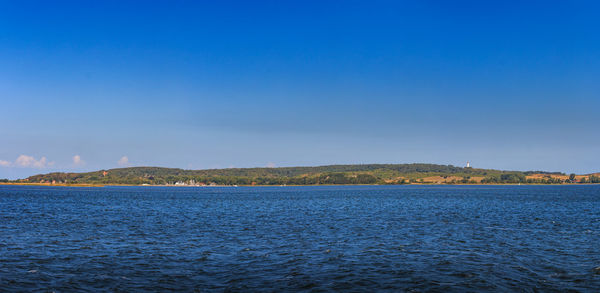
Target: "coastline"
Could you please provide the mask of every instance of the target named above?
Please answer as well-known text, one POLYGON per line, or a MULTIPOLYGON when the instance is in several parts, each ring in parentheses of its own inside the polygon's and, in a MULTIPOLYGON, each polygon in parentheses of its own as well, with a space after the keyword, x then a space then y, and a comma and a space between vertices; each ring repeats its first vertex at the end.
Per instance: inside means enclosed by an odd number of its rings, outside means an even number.
POLYGON ((58 183, 54 184, 48 183, 24 183, 0 182, 0 185, 19 186, 33 186, 56 187, 108 187, 112 186, 119 187, 188 187, 206 188, 223 187, 228 187, 232 188, 239 187, 292 187, 343 186, 585 186, 600 185, 597 183, 575 183, 545 184, 541 183, 537 184, 533 183, 530 184, 526 183, 500 183, 478 184, 468 184, 462 183, 450 184, 422 183, 400 184, 324 184, 302 185, 239 185, 235 186, 231 185, 215 185, 211 186, 185 185, 143 185, 121 184, 70 184, 58 183))
POLYGON ((54 184, 48 183, 22 183, 4 182, 0 182, 0 185, 22 186, 37 186, 58 187, 104 187, 107 185, 97 184, 72 184, 58 183, 54 184))

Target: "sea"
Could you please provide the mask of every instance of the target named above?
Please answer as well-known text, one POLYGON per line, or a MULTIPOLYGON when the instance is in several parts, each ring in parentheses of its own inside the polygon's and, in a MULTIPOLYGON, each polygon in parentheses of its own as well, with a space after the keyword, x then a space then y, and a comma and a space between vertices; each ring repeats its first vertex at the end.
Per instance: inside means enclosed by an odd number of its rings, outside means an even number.
POLYGON ((211 292, 561 292, 569 291, 600 292, 600 186, 586 185, 535 186, 531 185, 415 186, 194 187, 49 187, 0 185, 0 292, 41 292, 153 292, 160 291, 211 292))

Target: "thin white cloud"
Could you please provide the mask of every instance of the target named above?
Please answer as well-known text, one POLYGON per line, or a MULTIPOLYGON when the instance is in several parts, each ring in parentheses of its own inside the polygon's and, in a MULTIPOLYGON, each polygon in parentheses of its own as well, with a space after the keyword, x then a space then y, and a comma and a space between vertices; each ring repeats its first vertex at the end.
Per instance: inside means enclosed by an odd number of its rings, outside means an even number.
POLYGON ((41 159, 37 160, 32 156, 25 155, 21 155, 14 161, 14 166, 26 168, 36 168, 40 169, 52 166, 55 162, 48 162, 46 158, 42 157, 41 159))
POLYGON ((266 167, 269 168, 274 168, 276 167, 275 163, 271 162, 267 163, 266 167))
POLYGON ((80 155, 75 155, 74 157, 73 155, 72 161, 73 159, 73 164, 76 166, 81 166, 85 164, 86 163, 82 160, 80 155))
POLYGON ((11 162, 3 160, 0 160, 0 166, 5 167, 10 167, 12 165, 11 162))
POLYGON ((124 156, 118 160, 117 164, 120 166, 125 166, 129 165, 129 161, 127 156, 124 156))

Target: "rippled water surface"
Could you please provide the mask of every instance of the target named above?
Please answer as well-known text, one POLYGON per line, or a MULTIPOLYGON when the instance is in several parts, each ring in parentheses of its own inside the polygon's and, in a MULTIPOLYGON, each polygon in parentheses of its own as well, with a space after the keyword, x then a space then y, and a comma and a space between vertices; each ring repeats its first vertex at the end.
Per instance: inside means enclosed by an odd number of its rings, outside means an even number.
POLYGON ((437 291, 557 291, 572 290, 596 292, 600 291, 600 186, 391 186, 280 187, 228 188, 140 187, 68 188, 0 186, 0 291, 98 291, 162 291, 166 290, 201 291, 437 291))

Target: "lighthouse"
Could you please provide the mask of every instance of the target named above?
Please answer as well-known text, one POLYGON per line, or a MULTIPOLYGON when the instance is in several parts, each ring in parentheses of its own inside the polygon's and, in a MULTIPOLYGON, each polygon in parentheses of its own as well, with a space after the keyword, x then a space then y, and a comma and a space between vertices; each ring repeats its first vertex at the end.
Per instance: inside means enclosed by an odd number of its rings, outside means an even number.
POLYGON ((467 161, 466 166, 466 168, 470 168, 470 163, 471 162, 467 161))

